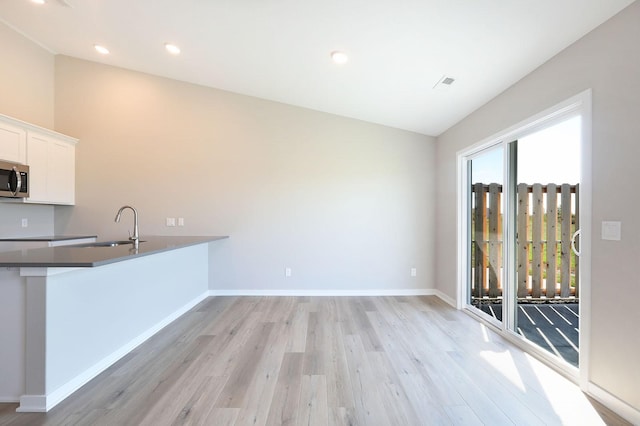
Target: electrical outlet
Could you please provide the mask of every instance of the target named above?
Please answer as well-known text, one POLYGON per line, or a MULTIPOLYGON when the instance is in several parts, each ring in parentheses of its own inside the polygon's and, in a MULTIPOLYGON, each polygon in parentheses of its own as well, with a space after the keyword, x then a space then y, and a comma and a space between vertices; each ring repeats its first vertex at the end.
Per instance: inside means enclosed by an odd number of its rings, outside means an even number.
POLYGON ((292 275, 292 269, 288 267, 286 268, 285 269, 285 277, 291 277, 292 275))
POLYGON ((24 228, 28 227, 28 218, 22 218, 21 221, 21 226, 24 228))
POLYGON ((412 277, 416 277, 417 275, 417 269, 415 268, 411 268, 410 272, 411 276, 412 277))
POLYGON ((183 217, 179 217, 178 220, 178 226, 182 227, 183 225, 184 227, 184 219, 183 217))
POLYGON ((166 218, 166 226, 169 227, 175 227, 176 225, 176 219, 174 218, 166 218))

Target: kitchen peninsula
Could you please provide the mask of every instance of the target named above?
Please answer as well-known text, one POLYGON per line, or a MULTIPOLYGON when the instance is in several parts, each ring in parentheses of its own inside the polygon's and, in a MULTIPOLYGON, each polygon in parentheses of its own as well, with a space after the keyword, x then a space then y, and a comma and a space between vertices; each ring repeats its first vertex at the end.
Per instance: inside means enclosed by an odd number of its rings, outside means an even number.
POLYGON ((208 243, 228 237, 142 237, 137 249, 126 241, 41 248, 0 253, 0 309, 3 319, 0 329, 0 374, 3 378, 0 384, 0 399, 21 401, 18 411, 47 411, 158 331, 194 306, 208 295, 208 243))

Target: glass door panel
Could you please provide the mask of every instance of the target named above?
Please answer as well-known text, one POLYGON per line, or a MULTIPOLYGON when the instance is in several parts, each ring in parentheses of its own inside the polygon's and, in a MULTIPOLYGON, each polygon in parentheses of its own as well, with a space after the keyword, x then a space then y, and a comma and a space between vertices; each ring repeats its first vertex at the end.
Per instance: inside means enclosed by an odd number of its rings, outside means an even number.
POLYGON ((571 247, 572 238, 579 229, 579 193, 581 124, 580 117, 576 116, 519 139, 517 143, 517 179, 514 197, 516 204, 516 242, 515 246, 516 262, 516 300, 515 331, 526 339, 573 365, 578 366, 579 342, 579 258, 571 247))
POLYGON ((503 313, 502 304, 503 292, 503 244, 502 219, 503 203, 502 190, 504 182, 503 176, 504 152, 503 144, 501 144, 478 153, 468 161, 468 193, 470 197, 468 204, 470 210, 468 215, 469 225, 469 260, 468 303, 498 321, 502 321, 503 313))

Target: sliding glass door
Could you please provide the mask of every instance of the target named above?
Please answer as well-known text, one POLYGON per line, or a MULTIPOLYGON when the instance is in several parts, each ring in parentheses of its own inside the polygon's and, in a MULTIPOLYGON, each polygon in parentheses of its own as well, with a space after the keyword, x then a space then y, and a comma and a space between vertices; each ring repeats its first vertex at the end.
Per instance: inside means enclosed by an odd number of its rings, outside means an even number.
POLYGON ((483 148, 464 157, 462 164, 464 171, 462 213, 463 220, 461 227, 465 230, 464 257, 466 263, 464 295, 466 307, 503 329, 514 333, 561 362, 578 367, 579 356, 580 278, 577 234, 579 234, 581 116, 574 113, 532 130, 528 130, 483 148))

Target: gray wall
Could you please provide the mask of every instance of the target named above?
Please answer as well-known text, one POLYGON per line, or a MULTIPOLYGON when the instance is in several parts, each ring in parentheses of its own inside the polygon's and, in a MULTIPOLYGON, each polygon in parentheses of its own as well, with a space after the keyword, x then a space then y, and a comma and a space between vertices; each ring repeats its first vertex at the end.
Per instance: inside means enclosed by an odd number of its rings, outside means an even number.
POLYGON ((637 191, 640 174, 638 164, 640 145, 640 2, 635 2, 625 10, 577 42, 439 137, 437 143, 437 271, 436 280, 439 290, 454 299, 456 291, 456 152, 515 124, 588 88, 593 88, 592 176, 593 192, 592 229, 582 231, 592 233, 592 325, 590 361, 590 377, 594 383, 640 410, 640 369, 637 362, 640 351, 640 311, 638 307, 640 288, 637 267, 640 250, 640 223, 637 219, 640 203, 637 191), (600 223, 607 220, 622 221, 622 241, 604 241, 600 239, 600 223))
POLYGON ((218 290, 286 291, 423 291, 434 287, 434 177, 435 139, 404 131, 71 58, 58 55, 56 59, 56 130, 81 139, 77 149, 77 206, 56 208, 56 231, 70 233, 97 233, 101 238, 126 237, 131 217, 116 225, 112 220, 119 206, 130 204, 139 209, 141 234, 231 235, 229 240, 213 244, 211 252, 211 287, 218 290), (185 227, 165 227, 166 217, 185 217, 185 227), (417 267, 418 277, 410 277, 410 268, 417 267), (285 267, 292 268, 292 277, 285 278, 285 267))
POLYGON ((54 113, 53 109, 54 95, 54 56, 50 53, 14 31, 0 21, 0 49, 3 61, 0 67, 0 114, 6 115, 44 127, 53 128, 54 124, 54 113))
MULTIPOLYGON (((53 128, 54 122, 54 56, 48 52, 6 26, 0 22, 0 52, 2 52, 3 63, 0 67, 0 114, 6 115, 48 128, 53 128)), ((28 205, 18 205, 14 203, 0 202, 0 235, 9 237, 47 235, 54 233, 54 209, 50 206, 28 205), (29 226, 25 228, 21 227, 22 218, 28 219, 29 226)))

